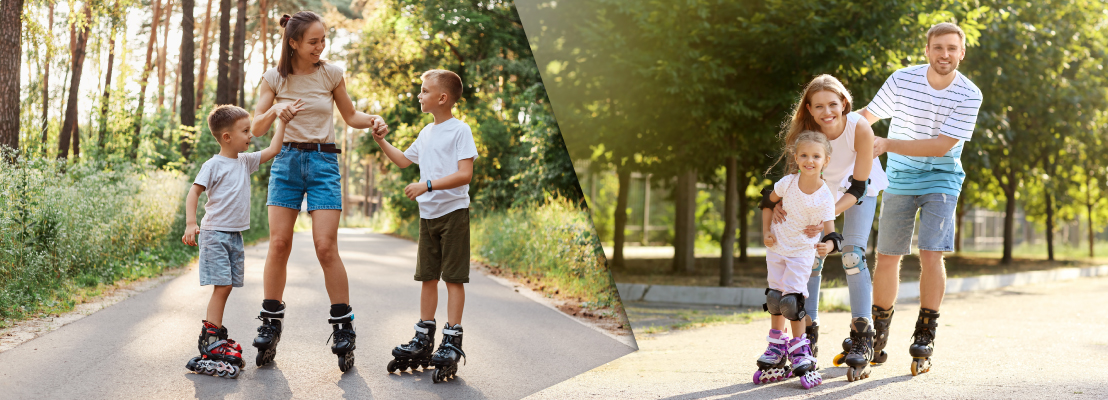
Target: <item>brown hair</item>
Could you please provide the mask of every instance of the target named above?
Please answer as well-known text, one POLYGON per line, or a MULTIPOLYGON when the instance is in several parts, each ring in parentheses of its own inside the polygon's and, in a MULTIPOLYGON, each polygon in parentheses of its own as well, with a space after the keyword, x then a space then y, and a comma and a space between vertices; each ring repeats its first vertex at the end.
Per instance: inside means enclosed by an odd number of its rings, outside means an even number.
POLYGON ((460 76, 450 70, 436 69, 427 71, 421 75, 421 79, 425 81, 432 79, 445 90, 452 104, 457 102, 461 98, 463 91, 463 84, 460 76))
POLYGON ((960 27, 953 23, 944 22, 935 25, 930 28, 927 33, 927 46, 930 47, 930 40, 934 37, 953 33, 957 34, 962 41, 962 47, 965 48, 966 42, 966 36, 964 32, 960 27))
POLYGON ((229 129, 232 129, 234 124, 244 118, 250 118, 250 114, 242 108, 232 105, 220 105, 213 109, 209 114, 207 118, 210 133, 220 142, 220 135, 229 129))
MULTIPOLYGON (((280 18, 280 25, 284 30, 282 41, 282 52, 277 65, 277 69, 281 78, 286 78, 292 71, 292 62, 295 51, 291 46, 290 40, 299 41, 303 39, 304 33, 311 25, 317 22, 325 25, 321 16, 311 11, 300 11, 290 16, 287 13, 280 18)), ((315 66, 320 66, 324 64, 324 60, 320 60, 315 66)))
POLYGON ((785 157, 794 153, 796 144, 802 133, 813 131, 821 136, 829 148, 830 145, 826 138, 820 131, 820 127, 808 110, 811 95, 823 91, 828 91, 838 95, 843 104, 843 113, 844 117, 852 111, 853 100, 851 94, 837 78, 827 74, 823 74, 816 77, 808 83, 794 106, 791 116, 782 126, 782 130, 779 136, 784 140, 782 153, 774 164, 766 171, 767 175, 784 158, 786 162, 786 172, 794 170, 798 168, 793 157, 785 157))

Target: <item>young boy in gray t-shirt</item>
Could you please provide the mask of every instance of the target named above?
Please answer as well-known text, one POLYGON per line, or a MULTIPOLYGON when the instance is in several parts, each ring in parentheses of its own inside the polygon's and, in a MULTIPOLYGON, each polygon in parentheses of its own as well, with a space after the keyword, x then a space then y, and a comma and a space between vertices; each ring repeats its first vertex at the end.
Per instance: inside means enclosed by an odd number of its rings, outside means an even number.
POLYGON ((195 372, 233 378, 237 377, 243 364, 240 345, 228 337, 227 330, 222 324, 224 308, 232 287, 243 287, 244 263, 244 250, 241 232, 250 228, 250 174, 257 171, 261 164, 274 158, 280 151, 284 130, 280 125, 276 131, 269 147, 261 151, 245 153, 253 136, 250 132, 251 116, 244 109, 229 105, 222 105, 214 109, 208 116, 208 126, 221 148, 220 152, 203 164, 186 199, 186 230, 182 240, 187 245, 196 246, 199 234, 199 272, 201 285, 214 285, 198 344, 200 355, 190 360, 186 367, 195 372), (209 196, 201 226, 196 224, 196 212, 199 195, 206 191, 209 196))
POLYGON ((419 203, 420 221, 415 279, 422 282, 420 321, 415 325, 416 335, 409 343, 398 346, 392 353, 395 358, 388 366, 389 372, 433 364, 436 368, 432 380, 437 383, 455 375, 458 361, 463 356, 461 320, 465 297, 463 284, 469 282, 470 242, 468 189, 473 175, 473 163, 479 155, 469 125, 453 117, 451 110, 462 94, 462 81, 456 73, 444 70, 431 70, 422 75, 423 83, 418 97, 422 111, 434 115, 434 123, 426 126, 407 150, 402 152, 383 139, 386 132, 374 135, 374 139, 391 161, 402 168, 417 163, 420 168, 420 182, 411 183, 404 190, 405 196, 419 203), (432 354, 439 279, 445 280, 448 294, 447 322, 443 328, 443 340, 439 349, 432 354))

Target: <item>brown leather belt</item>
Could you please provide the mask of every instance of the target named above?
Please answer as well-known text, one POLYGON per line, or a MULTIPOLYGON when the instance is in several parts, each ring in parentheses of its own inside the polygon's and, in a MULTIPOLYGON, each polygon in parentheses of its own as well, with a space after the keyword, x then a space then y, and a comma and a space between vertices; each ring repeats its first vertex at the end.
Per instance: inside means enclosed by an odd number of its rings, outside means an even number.
POLYGON ((319 151, 329 153, 341 154, 342 150, 332 143, 306 143, 286 142, 282 144, 286 147, 309 151, 319 151))

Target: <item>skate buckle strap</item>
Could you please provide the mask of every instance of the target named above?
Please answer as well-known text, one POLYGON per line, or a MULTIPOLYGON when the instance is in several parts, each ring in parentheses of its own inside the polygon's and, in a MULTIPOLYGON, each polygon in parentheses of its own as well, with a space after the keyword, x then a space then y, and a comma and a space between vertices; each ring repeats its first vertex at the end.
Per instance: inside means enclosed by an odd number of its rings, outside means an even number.
POLYGON ((790 354, 802 347, 811 343, 808 339, 799 339, 794 345, 789 347, 788 350, 790 354))
POLYGON ((787 339, 780 339, 774 338, 771 336, 767 336, 767 341, 770 343, 774 344, 787 345, 787 339))
POLYGON ((420 333, 427 334, 429 333, 429 329, 421 327, 419 324, 416 324, 415 327, 415 331, 420 333))
POLYGON ((440 347, 440 351, 443 349, 450 349, 455 351, 459 353, 461 356, 463 360, 463 365, 465 365, 466 359, 466 355, 462 349, 455 346, 451 343, 443 343, 440 347))
POLYGON ((262 309, 259 314, 258 319, 271 319, 282 320, 284 316, 284 310, 277 312, 272 312, 262 309))
POLYGON ((353 310, 347 314, 340 317, 330 317, 328 320, 332 325, 350 322, 354 321, 354 315, 353 310))
POLYGON ((461 336, 462 332, 456 329, 444 328, 443 333, 452 336, 461 336))
POLYGON ((226 340, 219 340, 208 345, 207 347, 207 351, 210 352, 214 349, 221 347, 227 343, 226 340))

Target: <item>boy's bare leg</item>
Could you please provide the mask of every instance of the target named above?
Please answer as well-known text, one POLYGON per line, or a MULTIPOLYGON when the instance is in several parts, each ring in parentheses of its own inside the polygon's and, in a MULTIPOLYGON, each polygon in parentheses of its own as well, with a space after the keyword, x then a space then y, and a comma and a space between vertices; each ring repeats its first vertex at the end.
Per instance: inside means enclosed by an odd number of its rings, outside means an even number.
POLYGON ((946 273, 942 252, 936 251, 928 251, 920 250, 921 273, 920 282, 921 307, 932 310, 938 311, 945 295, 946 273))
POLYGON ((437 287, 439 280, 422 281, 422 285, 420 301, 420 319, 426 321, 433 320, 437 309, 438 295, 437 287))
POLYGON ((448 324, 457 325, 461 323, 465 300, 464 284, 460 283, 451 283, 447 282, 446 285, 448 292, 448 324))
POLYGON ((286 281, 286 274, 287 264, 291 250, 294 224, 298 215, 298 210, 277 206, 268 206, 268 216, 270 228, 269 246, 263 274, 264 299, 282 301, 286 281))
POLYGON ((327 291, 332 304, 349 304, 349 287, 347 274, 337 248, 337 231, 341 215, 341 210, 316 210, 311 212, 313 239, 317 256, 323 271, 327 291))
POLYGON ((208 305, 206 316, 207 321, 219 327, 222 327, 222 320, 224 313, 225 306, 232 289, 232 285, 218 285, 213 287, 213 292, 208 305))
POLYGON ((890 309, 894 304, 898 294, 899 284, 899 277, 901 256, 889 255, 878 253, 877 258, 877 263, 873 270, 873 304, 886 310, 890 309))

